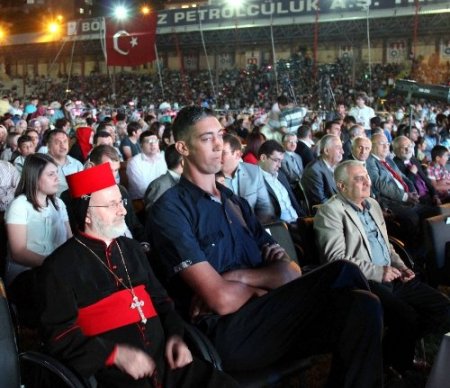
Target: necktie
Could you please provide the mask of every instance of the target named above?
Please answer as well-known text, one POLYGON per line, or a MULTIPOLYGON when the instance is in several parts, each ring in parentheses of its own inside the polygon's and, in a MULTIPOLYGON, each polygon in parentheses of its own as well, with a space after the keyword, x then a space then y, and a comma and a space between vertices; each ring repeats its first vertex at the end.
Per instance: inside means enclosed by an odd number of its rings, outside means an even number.
POLYGON ((381 161, 380 159, 380 161, 386 169, 390 172, 394 179, 396 179, 402 186, 405 192, 409 193, 409 189, 407 185, 402 178, 386 161, 381 161))

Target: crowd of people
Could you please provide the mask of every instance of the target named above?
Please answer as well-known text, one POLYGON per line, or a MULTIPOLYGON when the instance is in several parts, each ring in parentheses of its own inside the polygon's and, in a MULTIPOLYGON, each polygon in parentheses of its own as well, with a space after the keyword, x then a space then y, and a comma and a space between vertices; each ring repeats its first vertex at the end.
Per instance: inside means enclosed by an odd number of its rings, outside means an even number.
MULTIPOLYGON (((423 262, 423 219, 439 213, 439 206, 450 201, 450 174, 447 169, 450 140, 450 106, 419 101, 405 109, 400 105, 379 115, 370 105, 371 101, 363 91, 336 103, 335 108, 320 116, 303 100, 295 103, 289 93, 273 98, 261 82, 257 90, 248 83, 250 75, 228 86, 242 97, 237 107, 257 101, 260 109, 214 112, 204 102, 209 98, 206 90, 196 104, 180 107, 162 100, 143 113, 136 98, 141 87, 150 91, 155 84, 144 78, 133 85, 126 74, 117 80, 133 94, 119 94, 128 106, 111 109, 101 104, 102 82, 83 91, 73 100, 62 100, 56 86, 47 90, 49 103, 36 96, 24 101, 6 96, 1 100, 0 151, 0 207, 9 246, 2 245, 2 274, 21 321, 30 327, 41 326, 46 349, 85 377, 94 375, 101 386, 236 386, 235 381, 193 357, 184 340, 181 316, 199 327, 215 345, 228 373, 267 367, 283 359, 330 352, 334 355, 329 380, 331 387, 380 387, 394 379, 426 379, 414 359, 415 344, 424 335, 442 333, 449 325, 450 299, 420 280, 409 263, 403 261, 389 242, 388 232, 402 238, 419 267, 423 262), (321 267, 307 274, 265 230, 262 224, 284 220, 295 243, 308 244, 298 225, 304 217, 312 217, 321 267)), ((201 78, 189 81, 191 90, 202 91, 201 78)), ((330 87, 343 82, 334 76, 330 87)))
MULTIPOLYGON (((314 110, 329 109, 335 101, 350 105, 354 91, 364 90, 374 97, 374 108, 382 111, 386 105, 389 109, 404 104, 403 99, 390 93, 396 79, 412 79, 425 84, 447 84, 449 79, 448 65, 434 60, 396 64, 373 64, 370 69, 366 63, 355 64, 354 58, 341 58, 330 64, 325 64, 314 67, 312 59, 306 54, 298 53, 287 59, 281 59, 277 61, 275 74, 273 65, 263 63, 259 66, 252 65, 242 68, 215 70, 210 73, 205 70, 172 70, 163 68, 160 74, 150 74, 122 72, 107 75, 94 72, 89 75, 72 74, 55 77, 38 76, 26 80, 28 95, 36 95, 43 101, 82 100, 92 106, 98 107, 105 105, 105 109, 114 109, 133 101, 138 109, 145 112, 151 105, 158 105, 165 100, 183 106, 192 103, 204 103, 216 109, 231 109, 235 110, 267 108, 281 91, 288 93, 299 102, 314 110)), ((18 89, 3 92, 17 97, 18 89)))

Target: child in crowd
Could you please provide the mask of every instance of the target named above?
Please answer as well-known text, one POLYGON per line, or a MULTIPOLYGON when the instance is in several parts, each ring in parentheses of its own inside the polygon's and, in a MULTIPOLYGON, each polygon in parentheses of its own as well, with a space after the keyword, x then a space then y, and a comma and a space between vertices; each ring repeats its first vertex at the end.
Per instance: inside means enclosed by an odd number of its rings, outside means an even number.
POLYGON ((449 153, 447 147, 440 145, 436 145, 431 151, 432 161, 427 169, 427 173, 430 180, 437 192, 441 200, 450 200, 450 174, 446 167, 449 153))

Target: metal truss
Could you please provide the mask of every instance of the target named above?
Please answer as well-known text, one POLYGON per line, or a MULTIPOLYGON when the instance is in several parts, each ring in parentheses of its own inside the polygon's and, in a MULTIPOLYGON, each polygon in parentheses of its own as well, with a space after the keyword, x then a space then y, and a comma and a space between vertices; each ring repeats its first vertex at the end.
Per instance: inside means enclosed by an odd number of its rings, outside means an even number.
MULTIPOLYGON (((270 47, 271 37, 270 25, 263 27, 239 28, 209 31, 204 32, 205 42, 208 52, 212 54, 228 52, 229 53, 256 48, 270 47)), ((366 19, 360 19, 335 22, 324 22, 319 24, 319 44, 351 44, 357 47, 366 40, 366 19)), ((371 39, 403 38, 413 40, 414 16, 403 16, 401 17, 379 18, 369 18, 371 39)), ((55 43, 0 47, 0 56, 4 56, 9 63, 24 61, 31 63, 38 60, 52 62, 61 47, 61 42, 55 43)), ((307 47, 312 45, 314 34, 314 22, 307 24, 273 26, 273 37, 276 45, 289 45, 294 48, 302 46, 307 47)), ((177 41, 182 52, 201 52, 202 48, 201 36, 200 32, 176 33, 157 35, 157 44, 160 55, 166 53, 175 53, 177 41)), ((450 12, 440 14, 420 15, 418 27, 418 38, 429 36, 437 39, 450 36, 450 12)), ((97 58, 102 62, 103 56, 99 40, 76 41, 75 57, 79 59, 83 57, 97 58)), ((66 42, 61 52, 59 61, 69 58, 73 42, 66 42)))

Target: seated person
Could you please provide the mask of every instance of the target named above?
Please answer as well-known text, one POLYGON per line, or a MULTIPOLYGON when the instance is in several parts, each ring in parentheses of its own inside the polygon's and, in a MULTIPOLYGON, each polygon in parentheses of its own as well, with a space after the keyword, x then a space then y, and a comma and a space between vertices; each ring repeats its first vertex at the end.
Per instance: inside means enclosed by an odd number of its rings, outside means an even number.
POLYGON ((297 190, 299 182, 303 173, 303 163, 301 157, 297 154, 295 152, 298 142, 297 135, 293 133, 283 135, 283 145, 285 150, 284 157, 282 161, 281 169, 286 176, 292 189, 294 192, 297 190))
POLYGON ((320 141, 320 153, 319 158, 306 166, 302 178, 302 182, 305 192, 305 194, 309 201, 310 206, 320 205, 337 192, 333 176, 334 167, 342 160, 343 154, 342 142, 337 136, 328 134, 323 137, 320 141))
POLYGON ((128 161, 126 171, 131 199, 135 200, 136 199, 142 200, 149 184, 155 179, 167 172, 167 166, 164 157, 164 153, 160 151, 159 144, 159 140, 155 132, 151 130, 147 130, 142 132, 139 138, 141 152, 134 156, 128 161))
POLYGON ((29 270, 41 266, 47 256, 72 235, 65 204, 56 195, 58 187, 58 180, 57 165, 50 156, 43 154, 32 154, 27 157, 15 195, 15 199, 10 203, 5 215, 5 219, 9 245, 7 258, 5 284, 9 288, 11 300, 17 305, 21 322, 28 326, 35 326, 37 316, 33 299, 34 293, 34 281, 35 271, 29 270))
POLYGON ((446 167, 449 153, 447 147, 440 145, 436 145, 431 151, 431 155, 432 161, 427 169, 427 174, 434 188, 437 192, 439 196, 443 201, 447 202, 450 198, 450 173, 446 167))
POLYGON ((102 164, 67 177, 78 229, 77 233, 50 256, 39 274, 40 294, 42 302, 41 320, 47 352, 64 362, 86 379, 94 374, 99 387, 212 387, 236 387, 236 383, 223 373, 213 370, 212 366, 194 359, 183 340, 183 323, 173 309, 172 303, 154 275, 145 256, 137 243, 123 235, 126 229, 124 219, 126 212, 121 194, 108 164, 102 164))
POLYGON ((224 134, 223 139, 222 170, 225 181, 225 185, 237 195, 247 200, 250 206, 258 219, 262 222, 268 222, 274 219, 275 214, 264 181, 261 171, 259 167, 249 163, 242 162, 241 158, 242 154, 242 146, 238 137, 230 134, 224 134))
POLYGON ((16 189, 18 185, 20 179, 20 175, 16 168, 10 163, 6 161, 1 160, 0 163, 0 212, 5 212, 11 202, 14 198, 16 189))
POLYGON ((371 291, 379 297, 384 309, 384 317, 386 332, 384 339, 384 360, 386 365, 394 367, 400 374, 412 368, 416 340, 429 333, 435 333, 448 322, 450 303, 449 299, 434 289, 426 285, 416 278, 414 272, 402 261, 389 242, 386 228, 381 209, 376 200, 370 198, 371 180, 364 166, 359 161, 346 161, 336 167, 335 174, 336 183, 339 193, 319 208, 314 220, 314 227, 316 238, 324 262, 347 260, 357 264, 369 282, 371 291))
POLYGON ((414 147, 412 141, 405 136, 397 136, 394 140, 392 144, 395 156, 393 160, 399 169, 413 184, 419 196, 420 203, 439 206, 442 203, 434 187, 419 161, 414 156, 414 147))
POLYGON ((14 165, 19 173, 22 173, 22 171, 25 161, 26 157, 31 154, 35 153, 35 150, 33 142, 31 138, 27 135, 23 135, 18 138, 18 147, 19 155, 15 158, 14 163, 14 165))
POLYGON ((370 139, 364 136, 360 136, 353 139, 352 144, 352 149, 351 154, 348 159, 351 160, 357 160, 361 162, 365 165, 365 163, 369 157, 371 153, 372 147, 372 143, 370 139))
POLYGON ((259 162, 259 167, 261 168, 264 180, 274 211, 275 217, 284 221, 290 224, 297 224, 297 218, 307 216, 299 204, 285 174, 280 169, 285 155, 285 151, 282 145, 275 140, 269 140, 261 145, 258 156, 259 162))
POLYGON ((166 173, 160 176, 151 182, 146 191, 144 197, 145 208, 146 212, 150 209, 159 198, 162 195, 179 181, 183 169, 182 156, 178 152, 173 143, 165 148, 164 157, 168 169, 166 173))
POLYGON ((372 135, 372 152, 366 162, 366 167, 372 182, 372 191, 373 195, 378 201, 383 209, 389 209, 395 220, 400 224, 399 235, 402 240, 410 247, 416 248, 421 244, 422 238, 422 220, 428 217, 438 214, 439 210, 434 206, 424 205, 420 203, 420 198, 413 183, 399 170, 397 166, 389 156, 389 143, 383 133, 372 135))
POLYGON ((194 106, 181 109, 172 125, 177 149, 184 157, 184 171, 179 183, 167 191, 151 209, 148 219, 148 230, 157 255, 155 259, 163 269, 166 281, 183 314, 191 319, 212 340, 222 359, 224 369, 242 371, 267 367, 287 357, 291 359, 330 351, 334 354, 329 386, 343 387, 382 387, 381 336, 381 310, 377 299, 367 289, 356 266, 349 263, 334 263, 302 277, 300 269, 264 229, 254 216, 247 202, 222 185, 216 185, 215 174, 220 171, 223 148, 223 128, 211 110, 194 106))

